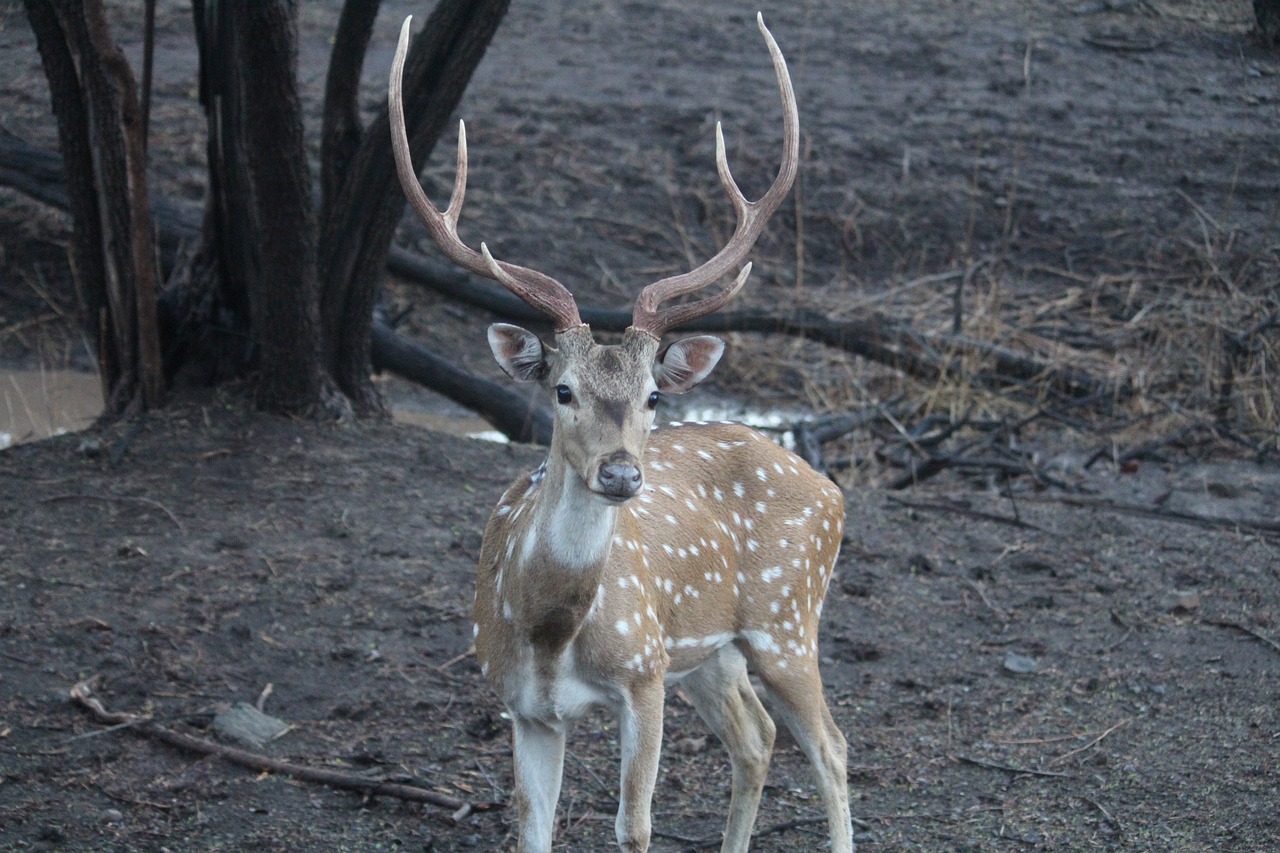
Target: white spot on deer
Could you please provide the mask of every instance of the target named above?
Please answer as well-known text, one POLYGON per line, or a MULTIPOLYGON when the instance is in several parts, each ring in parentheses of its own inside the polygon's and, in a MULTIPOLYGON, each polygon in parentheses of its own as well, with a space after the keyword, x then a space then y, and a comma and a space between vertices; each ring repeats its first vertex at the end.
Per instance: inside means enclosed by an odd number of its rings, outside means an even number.
POLYGON ((791 589, 790 585, 784 585, 781 589, 781 594, 783 598, 790 598, 791 593, 791 589))
POLYGON ((683 453, 685 449, 682 445, 678 444, 671 445, 673 450, 679 453, 683 453))
POLYGON ((705 450, 697 450, 697 455, 705 460, 710 461, 714 459, 713 455, 709 452, 705 450))
POLYGON ((762 514, 767 514, 767 505, 761 501, 757 501, 755 504, 755 508, 758 513, 762 514))
POLYGON ((592 621, 603 607, 605 596, 605 588, 603 584, 599 584, 596 595, 591 606, 586 615, 586 621, 592 621))
POLYGON ((649 463, 650 468, 655 471, 663 471, 663 466, 658 460, 654 460, 649 463))
POLYGON ((619 619, 615 624, 616 629, 619 634, 624 636, 630 634, 630 624, 624 619, 619 619))
POLYGON ((744 497, 745 493, 745 489, 744 485, 740 482, 735 482, 732 487, 735 495, 739 498, 744 497))
POLYGON ((761 466, 756 469, 756 475, 758 479, 762 482, 767 482, 767 474, 761 466))
POLYGON ((761 651, 765 651, 777 654, 781 654, 782 650, 776 639, 769 632, 754 629, 740 632, 740 636, 754 649, 761 651))
POLYGON ((752 539, 748 539, 746 543, 748 550, 754 553, 758 550, 759 544, 756 540, 752 539))
POLYGON ((678 556, 683 559, 687 559, 690 553, 684 548, 680 548, 676 550, 678 556))
POLYGON ((667 522, 674 526, 678 525, 678 521, 674 515, 668 514, 664 516, 667 522))
POLYGON ((502 504, 504 505, 499 505, 495 512, 495 515, 500 517, 506 515, 511 512, 511 505, 502 504))
POLYGON ((777 615, 780 611, 780 605, 778 601, 773 601, 770 606, 770 612, 777 615))
POLYGON ((697 505, 691 500, 686 498, 684 501, 685 504, 688 509, 693 512, 697 512, 697 505))
POLYGON ((477 637, 479 633, 479 627, 477 623, 473 623, 473 638, 477 637))
POLYGON ((722 490, 718 487, 713 487, 713 494, 714 498, 718 501, 724 501, 724 494, 722 490))
POLYGON ((673 498, 677 497, 674 491, 669 485, 661 485, 656 488, 660 491, 667 496, 673 498))
POLYGON ((705 484, 699 483, 697 486, 697 491, 699 496, 704 499, 708 497, 708 493, 705 484))
POLYGON ((681 604, 683 597, 682 593, 675 593, 673 600, 673 604, 677 605, 681 604))
POLYGON ((642 614, 638 611, 633 614, 633 620, 637 626, 642 624, 642 614))
POLYGON ((673 547, 669 544, 664 543, 662 546, 663 549, 668 556, 674 555, 675 551, 673 547))
POLYGON ((774 566, 765 570, 761 574, 761 580, 766 583, 770 583, 775 580, 780 578, 784 572, 781 566, 774 566))

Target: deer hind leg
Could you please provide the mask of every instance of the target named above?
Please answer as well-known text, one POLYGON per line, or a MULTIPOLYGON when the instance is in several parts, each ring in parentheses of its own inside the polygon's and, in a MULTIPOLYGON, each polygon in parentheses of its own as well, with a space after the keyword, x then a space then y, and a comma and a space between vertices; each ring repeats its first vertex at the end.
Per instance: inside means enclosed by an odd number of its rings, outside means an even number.
POLYGON ((513 745, 515 780, 515 796, 519 829, 518 853, 549 853, 552 847, 555 812, 562 782, 565 739, 565 730, 513 713, 513 745))
POLYGON ((847 742, 831 716, 823 694, 823 687, 815 659, 794 661, 783 669, 776 660, 758 661, 757 671, 770 699, 770 708, 789 730, 810 762, 827 813, 833 853, 851 853, 854 849, 847 780, 847 742))
POLYGON ((725 645, 711 658, 679 682, 680 688, 710 729, 729 750, 732 766, 732 783, 729 813, 721 853, 747 853, 771 756, 776 730, 775 725, 759 701, 748 677, 745 658, 735 646, 725 645))

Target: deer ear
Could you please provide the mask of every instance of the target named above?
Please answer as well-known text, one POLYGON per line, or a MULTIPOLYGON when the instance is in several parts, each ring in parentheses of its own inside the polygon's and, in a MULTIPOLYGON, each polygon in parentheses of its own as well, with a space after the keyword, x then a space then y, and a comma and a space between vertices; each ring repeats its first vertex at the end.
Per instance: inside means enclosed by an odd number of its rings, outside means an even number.
POLYGON ((506 374, 515 380, 524 381, 541 379, 546 374, 547 366, 545 351, 542 343, 536 335, 522 328, 510 324, 495 323, 488 327, 488 340, 496 361, 506 374))
POLYGON ((653 374, 659 390, 668 393, 685 393, 708 376, 719 361, 724 351, 724 342, 716 337, 703 335, 685 338, 675 341, 660 353, 655 360, 653 374))

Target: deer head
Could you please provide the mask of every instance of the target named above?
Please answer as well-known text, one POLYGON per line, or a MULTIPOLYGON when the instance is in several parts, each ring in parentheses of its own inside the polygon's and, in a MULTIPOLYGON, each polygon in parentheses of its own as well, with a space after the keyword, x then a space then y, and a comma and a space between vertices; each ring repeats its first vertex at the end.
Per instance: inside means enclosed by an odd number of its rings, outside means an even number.
POLYGON ((659 352, 660 339, 665 331, 721 309, 743 288, 752 266, 744 260, 769 219, 788 193, 797 172, 799 139, 797 106, 783 55, 760 17, 757 23, 766 40, 777 77, 782 102, 784 147, 781 167, 770 189, 755 203, 741 193, 728 167, 721 125, 716 126, 716 158, 718 175, 738 217, 735 231, 723 249, 697 269, 647 285, 634 303, 632 324, 618 345, 599 345, 580 319, 575 300, 566 287, 545 274, 494 259, 483 242, 478 252, 463 244, 456 232, 464 197, 467 172, 466 126, 460 121, 456 177, 449 206, 440 213, 421 190, 410 156, 402 106, 401 80, 412 18, 404 22, 392 71, 389 98, 393 145, 399 177, 414 211, 445 255, 462 268, 494 280, 555 321, 555 347, 546 347, 534 333, 508 324, 493 324, 487 336, 498 365, 513 379, 543 383, 555 402, 553 458, 564 460, 588 491, 608 501, 623 502, 637 494, 644 483, 640 460, 660 394, 682 394, 709 375, 723 353, 723 342, 711 336, 695 336, 676 341, 659 352), (670 305, 664 303, 707 289, 741 266, 734 279, 701 298, 670 305))

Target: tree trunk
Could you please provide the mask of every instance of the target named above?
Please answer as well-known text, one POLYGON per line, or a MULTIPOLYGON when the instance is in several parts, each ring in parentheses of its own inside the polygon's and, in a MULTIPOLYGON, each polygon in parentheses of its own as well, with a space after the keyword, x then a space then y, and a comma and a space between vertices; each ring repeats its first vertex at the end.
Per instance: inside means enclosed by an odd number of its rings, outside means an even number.
POLYGON ((208 0, 194 4, 201 44, 201 96, 210 125, 211 228, 205 238, 215 249, 199 255, 214 262, 233 313, 252 329, 257 404, 268 411, 308 416, 345 414, 346 410, 322 369, 316 253, 317 227, 311 196, 311 176, 305 152, 301 106, 296 86, 296 3, 291 0, 208 0))
POLYGON ((46 2, 26 0, 26 7, 48 78, 64 156, 65 173, 74 221, 73 253, 90 336, 97 341, 107 418, 160 405, 164 390, 156 315, 157 271, 147 194, 144 129, 135 81, 127 62, 110 37, 101 0, 46 2))
MULTIPOLYGON (((384 106, 350 154, 350 119, 334 118, 352 114, 354 90, 333 84, 333 73, 342 73, 357 80, 367 34, 363 34, 364 21, 344 14, 338 42, 331 80, 326 115, 333 127, 328 159, 321 168, 334 180, 321 217, 319 266, 322 284, 321 304, 327 369, 361 415, 383 411, 383 405, 370 380, 370 322, 390 243, 406 206, 391 154, 387 110, 384 106)), ((406 63, 406 121, 415 162, 424 163, 451 117, 509 5, 509 0, 440 0, 413 44, 406 63)))

